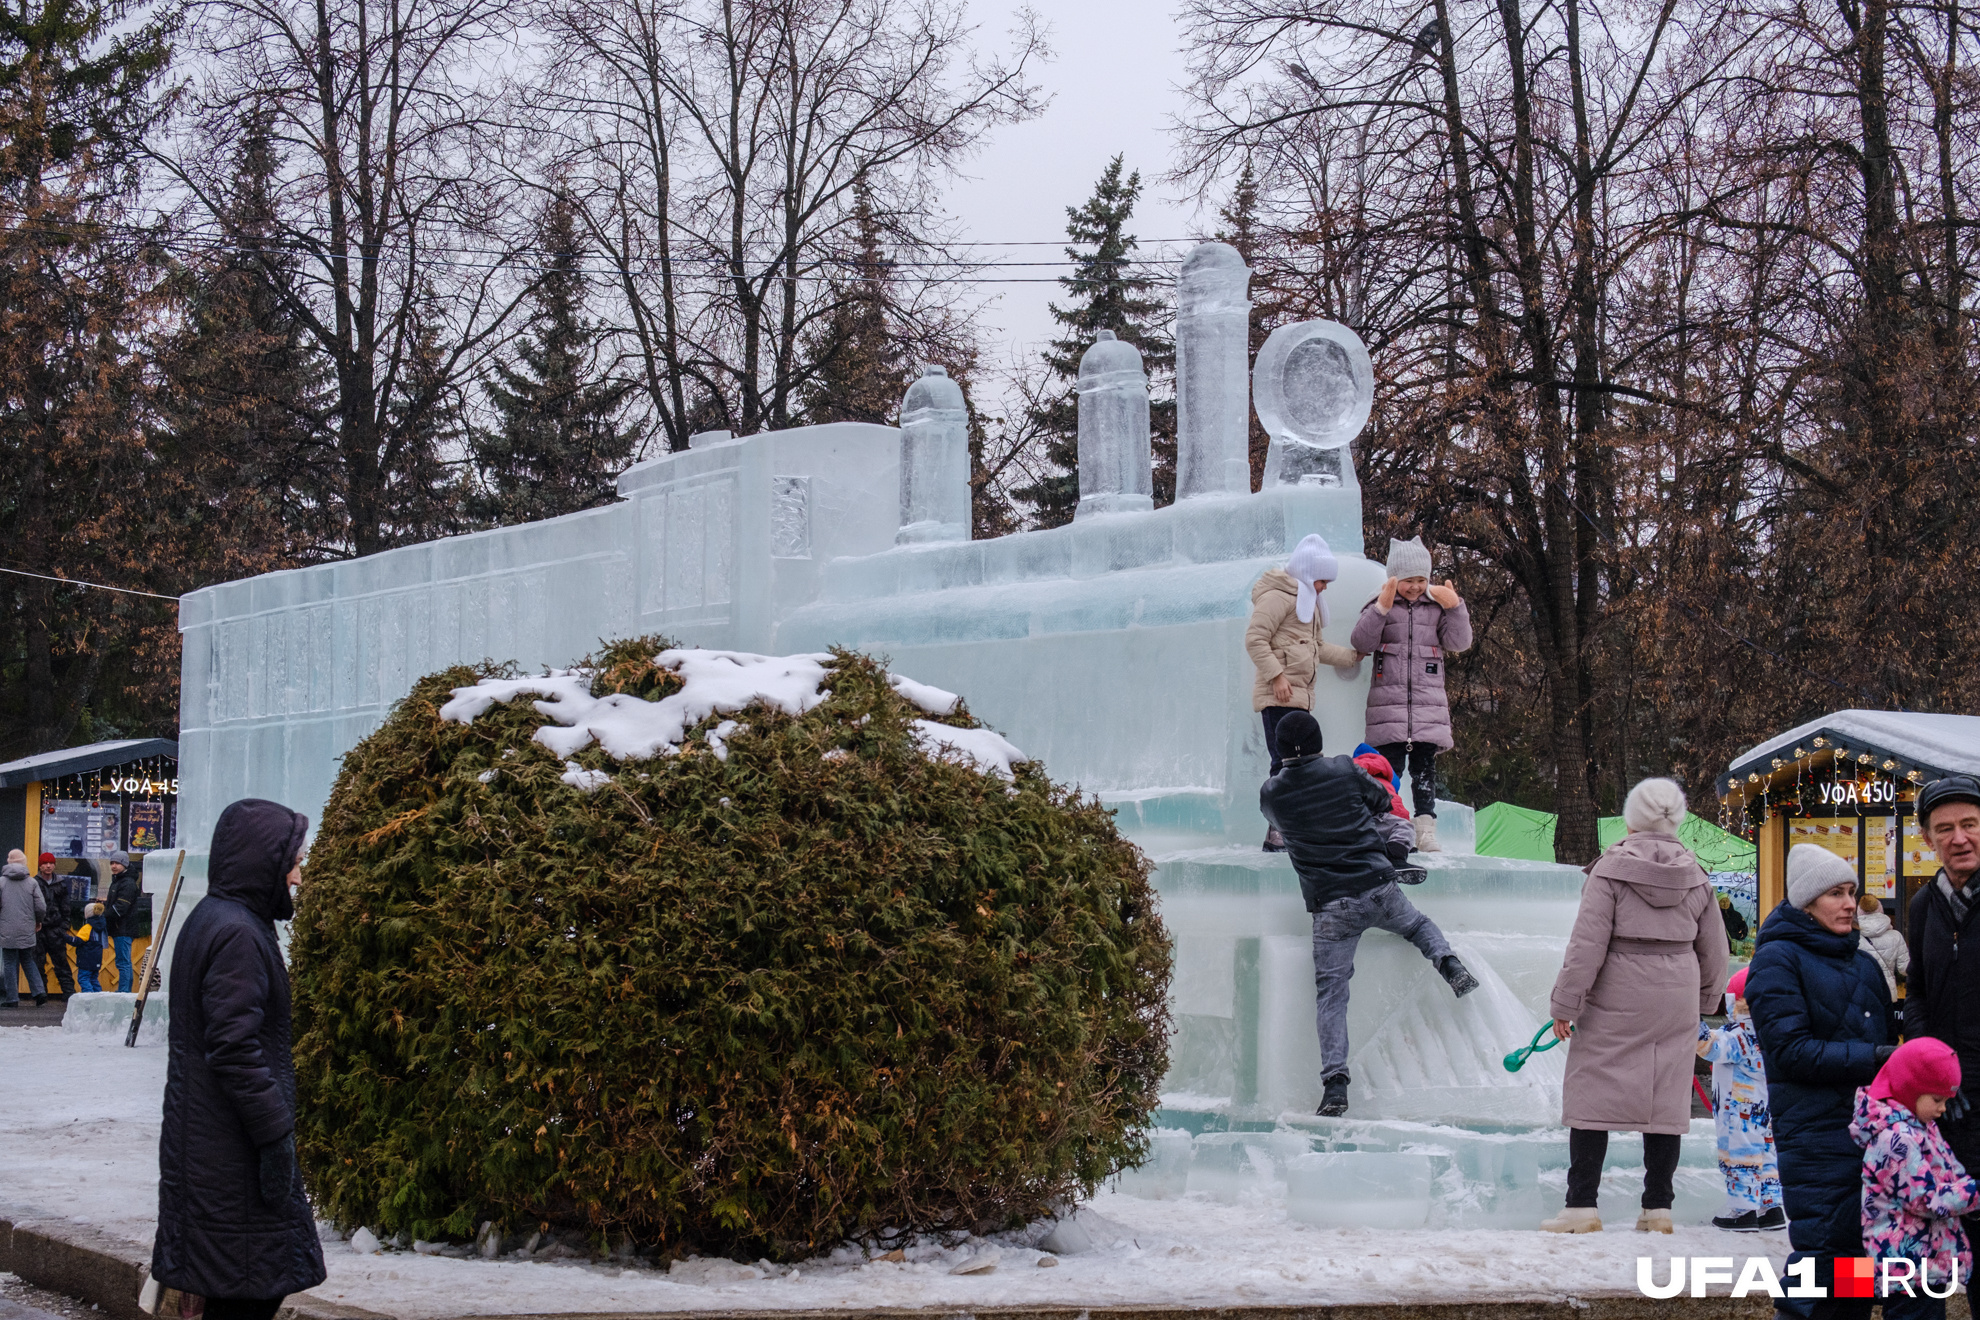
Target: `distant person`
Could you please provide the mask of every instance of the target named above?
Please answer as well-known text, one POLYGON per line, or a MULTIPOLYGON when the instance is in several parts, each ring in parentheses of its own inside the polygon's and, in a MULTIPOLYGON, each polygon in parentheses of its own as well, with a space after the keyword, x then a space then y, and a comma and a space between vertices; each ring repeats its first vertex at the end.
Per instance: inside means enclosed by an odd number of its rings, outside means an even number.
MULTIPOLYGON (((1918 792, 1916 807, 1919 824, 1941 864, 1935 878, 1912 895, 1908 917, 1907 995, 1903 1007, 1905 1036, 1912 1039, 1931 1037, 1950 1045, 1958 1055, 1963 1076, 1980 1078, 1980 922, 1975 919, 1980 890, 1972 881, 1980 869, 1980 780, 1956 774, 1935 780, 1918 792)), ((1980 1116, 1973 1113, 1972 1098, 1961 1096, 1937 1126, 1962 1164, 1969 1170, 1980 1170, 1980 1116)), ((1969 1241, 1980 1233, 1980 1215, 1973 1215, 1964 1225, 1969 1241)))
POLYGON ((1906 1320, 1944 1320, 1945 1298, 1926 1296, 1926 1289, 1949 1295, 1954 1283, 1965 1284, 1972 1272, 1971 1248, 1960 1218, 1980 1211, 1980 1190, 1935 1125, 1961 1089, 1962 1074, 1957 1053, 1942 1041, 1925 1036, 1905 1042, 1886 1061, 1870 1085, 1857 1091, 1850 1136, 1862 1149, 1861 1225, 1864 1251, 1877 1263, 1875 1276, 1888 1320, 1901 1310, 1906 1320), (1914 1266, 1910 1295, 1900 1293, 1886 1261, 1909 1260, 1914 1266))
POLYGON ((1564 961, 1550 999, 1555 1037, 1570 1042, 1563 1091, 1563 1125, 1569 1129, 1570 1162, 1564 1211, 1540 1225, 1545 1232, 1599 1232, 1598 1191, 1611 1131, 1642 1132, 1645 1175, 1637 1230, 1671 1233, 1674 1183, 1682 1136, 1689 1131, 1695 1045, 1701 1017, 1717 1008, 1726 978, 1728 947, 1707 874, 1676 835, 1687 810, 1682 788, 1666 778, 1638 782, 1625 799, 1623 814, 1628 833, 1589 867, 1564 961))
POLYGON ((139 872, 131 867, 130 854, 120 851, 112 854, 110 863, 111 881, 106 898, 98 905, 105 932, 113 949, 120 993, 132 993, 136 990, 132 954, 134 930, 137 923, 136 911, 141 895, 139 872))
POLYGON ((1910 956, 1905 940, 1876 896, 1865 892, 1859 899, 1857 920, 1862 946, 1877 962, 1885 977, 1890 994, 1895 1002, 1899 987, 1905 983, 1910 963, 1910 956))
POLYGON ((295 1135, 297 1092, 291 1046, 291 987, 273 923, 293 917, 292 890, 298 884, 307 818, 273 802, 248 798, 227 806, 214 829, 209 852, 207 893, 183 923, 172 954, 168 1066, 160 1141, 159 1214, 150 1275, 162 1285, 204 1298, 206 1320, 273 1320, 286 1295, 313 1287, 326 1279, 319 1239, 297 1166, 295 1135))
MULTIPOLYGON (((1261 575, 1250 592, 1253 606, 1244 641, 1255 670, 1253 708, 1261 715, 1266 749, 1270 760, 1268 774, 1277 774, 1283 762, 1275 731, 1283 718, 1293 711, 1310 712, 1318 667, 1325 665, 1352 672, 1359 660, 1351 649, 1324 641, 1321 633, 1330 618, 1322 595, 1339 573, 1338 562, 1321 536, 1311 533, 1298 542, 1284 569, 1270 569, 1261 575)), ((1276 827, 1268 830, 1264 848, 1271 852, 1285 849, 1276 827)))
POLYGON ((71 922, 70 879, 57 874, 54 854, 43 852, 39 858, 38 880, 44 901, 45 915, 39 930, 35 957, 45 985, 58 983, 63 996, 70 996, 76 992, 76 984, 70 968, 71 922))
POLYGON ((10 850, 5 866, 0 868, 0 982, 0 1008, 19 1008, 19 979, 25 974, 36 1007, 47 1003, 45 984, 35 956, 38 943, 38 932, 47 911, 38 880, 27 870, 25 853, 18 849, 10 850))
POLYGON ((1316 1023, 1322 1057, 1323 1100, 1317 1112, 1330 1117, 1346 1114, 1351 1080, 1346 1016, 1356 948, 1362 935, 1371 928, 1388 931, 1413 943, 1460 998, 1479 986, 1435 924, 1404 897, 1397 885, 1397 871, 1377 829, 1377 817, 1390 811, 1390 791, 1347 757, 1322 757, 1321 730, 1311 714, 1295 710, 1280 720, 1278 734, 1283 766, 1261 789, 1261 811, 1283 836, 1312 920, 1312 943, 1317 992, 1316 1023))
POLYGON ((1366 737, 1397 771, 1410 774, 1417 851, 1440 851, 1436 833, 1436 755, 1453 747, 1452 725, 1445 683, 1448 657, 1472 646, 1473 636, 1467 608, 1448 579, 1442 586, 1431 585, 1432 558, 1419 536, 1406 542, 1390 541, 1386 580, 1377 596, 1364 606, 1350 637, 1355 652, 1374 656, 1374 668, 1367 696, 1366 737))
POLYGON ((1729 943, 1735 944, 1747 939, 1750 932, 1748 924, 1743 916, 1734 905, 1730 896, 1719 892, 1716 900, 1726 932, 1729 943))
POLYGON ((1732 975, 1724 992, 1729 1003, 1725 1024, 1715 1029, 1700 1023, 1697 1053, 1712 1063, 1712 1105, 1719 1168, 1727 1190, 1727 1208, 1712 1220, 1715 1227, 1739 1232, 1776 1231, 1786 1227, 1777 1156, 1767 1096, 1765 1068, 1745 997, 1747 971, 1742 969, 1732 975))
MULTIPOLYGON (((1814 1258, 1814 1285, 1833 1291, 1833 1259, 1862 1256, 1862 1153, 1850 1133, 1857 1088, 1869 1084, 1896 1048, 1896 1020, 1881 969, 1859 946, 1855 867, 1817 845, 1796 844, 1786 859, 1786 899, 1762 921, 1745 993, 1766 1063, 1769 1100, 1792 1250, 1786 1266, 1814 1258)), ((1777 1297, 1775 1310, 1802 1318, 1869 1313, 1870 1302, 1777 1297)))

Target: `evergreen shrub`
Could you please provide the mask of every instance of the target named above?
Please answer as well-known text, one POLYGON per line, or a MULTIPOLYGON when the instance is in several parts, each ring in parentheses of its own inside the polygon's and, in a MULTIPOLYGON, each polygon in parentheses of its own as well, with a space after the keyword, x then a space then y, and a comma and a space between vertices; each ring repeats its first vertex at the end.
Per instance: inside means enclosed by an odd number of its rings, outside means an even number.
MULTIPOLYGON (((307 864, 292 940, 302 1163, 318 1207, 341 1223, 431 1239, 465 1238, 486 1218, 510 1230, 579 1229, 601 1242, 799 1258, 840 1242, 1015 1222, 1046 1212, 1139 1160, 1166 1061, 1169 942, 1152 902, 1147 863, 1100 805, 1023 764, 1012 782, 916 749, 911 706, 870 658, 835 651, 824 702, 797 718, 754 704, 718 758, 705 720, 675 753, 620 764, 592 744, 573 759, 611 779, 591 793, 565 783, 565 763, 531 738, 548 720, 523 696, 464 724, 439 717, 452 689, 514 671, 460 667, 425 678, 345 760, 307 864)), ((655 664, 662 640, 612 643, 593 661, 592 694, 663 698, 681 679, 655 664)), ((943 723, 976 727, 962 706, 943 723)))

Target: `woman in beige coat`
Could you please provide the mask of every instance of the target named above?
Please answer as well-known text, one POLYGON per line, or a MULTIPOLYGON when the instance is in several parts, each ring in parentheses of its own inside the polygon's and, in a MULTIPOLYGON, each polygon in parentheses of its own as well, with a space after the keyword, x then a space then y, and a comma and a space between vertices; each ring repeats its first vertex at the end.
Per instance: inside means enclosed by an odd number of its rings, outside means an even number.
MULTIPOLYGON (((1338 562, 1321 536, 1310 533, 1297 544, 1285 569, 1268 569, 1251 588, 1253 606, 1245 637, 1246 648, 1256 668, 1252 706, 1262 717, 1271 775, 1282 767, 1275 734, 1280 720, 1293 710, 1311 711, 1316 670, 1323 664, 1351 671, 1360 660, 1353 650, 1322 640, 1321 633, 1329 618, 1322 593, 1338 575, 1338 562)), ((1268 852, 1284 849, 1276 828, 1269 830, 1264 847, 1268 852)))
POLYGON ((1676 836, 1687 810, 1681 787, 1667 779, 1648 779, 1631 790, 1623 810, 1629 834, 1589 867, 1576 920, 1551 998, 1554 1035, 1570 1042, 1563 1093, 1563 1122, 1571 1131, 1566 1210, 1541 1225, 1553 1232, 1598 1232, 1597 1194, 1610 1131, 1643 1132, 1645 1184, 1638 1230, 1671 1233, 1673 1184, 1682 1133, 1688 1132, 1698 1024, 1718 1003, 1726 976, 1729 946, 1707 874, 1676 836))

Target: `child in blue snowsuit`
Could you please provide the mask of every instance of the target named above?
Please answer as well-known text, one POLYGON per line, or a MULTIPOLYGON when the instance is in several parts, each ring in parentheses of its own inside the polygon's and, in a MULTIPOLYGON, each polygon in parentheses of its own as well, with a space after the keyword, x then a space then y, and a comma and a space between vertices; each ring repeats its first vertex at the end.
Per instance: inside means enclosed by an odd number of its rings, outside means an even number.
POLYGON ((1727 1187, 1728 1209, 1712 1221, 1717 1228, 1751 1232, 1783 1229, 1786 1222, 1762 1056, 1743 993, 1747 974, 1743 968, 1730 979, 1726 992, 1733 1005, 1724 1026, 1714 1029, 1700 1023, 1698 1053, 1713 1063, 1712 1095, 1719 1165, 1727 1187))

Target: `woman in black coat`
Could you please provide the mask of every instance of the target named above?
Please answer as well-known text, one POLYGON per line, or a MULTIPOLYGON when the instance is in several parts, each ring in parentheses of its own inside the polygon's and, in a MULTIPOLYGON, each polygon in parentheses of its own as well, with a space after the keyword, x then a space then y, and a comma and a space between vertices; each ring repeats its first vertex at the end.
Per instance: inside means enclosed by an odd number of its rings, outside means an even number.
POLYGON ((313 1287, 326 1279, 321 1247, 296 1164, 294 1134, 297 1091, 292 1057, 289 979, 272 923, 292 917, 291 887, 300 882, 299 863, 308 819, 274 802, 249 799, 230 804, 215 827, 209 860, 208 892, 188 916, 172 954, 168 1071, 160 1146, 159 1212, 151 1274, 162 1285, 205 1297, 207 1320, 271 1320, 286 1295, 313 1287))
MULTIPOLYGON (((1832 1257, 1863 1255, 1861 1231, 1862 1152, 1848 1132, 1856 1089, 1871 1082, 1897 1043, 1896 1022, 1884 975, 1873 957, 1858 947, 1854 867, 1824 849, 1803 843, 1792 848, 1787 865, 1788 897, 1763 923, 1748 974, 1745 994, 1763 1055, 1785 1207, 1790 1221, 1790 1265, 1805 1255, 1818 1256, 1816 1282, 1831 1289, 1832 1257)), ((1868 1314, 1872 1305, 1829 1302, 1822 1309, 1826 1315, 1868 1314)), ((1776 1309, 1805 1317, 1816 1309, 1809 1299, 1780 1299, 1776 1309)))

